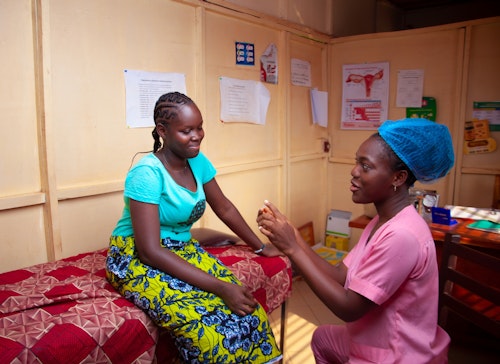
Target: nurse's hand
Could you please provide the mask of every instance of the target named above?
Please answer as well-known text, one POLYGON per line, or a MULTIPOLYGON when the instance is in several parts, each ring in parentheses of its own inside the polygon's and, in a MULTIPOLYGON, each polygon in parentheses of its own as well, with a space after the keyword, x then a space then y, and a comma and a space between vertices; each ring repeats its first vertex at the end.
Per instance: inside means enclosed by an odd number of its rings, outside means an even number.
POLYGON ((298 248, 297 239, 298 231, 289 221, 273 204, 266 200, 264 206, 258 211, 257 221, 260 231, 270 240, 272 244, 285 254, 288 255, 292 254, 298 248))

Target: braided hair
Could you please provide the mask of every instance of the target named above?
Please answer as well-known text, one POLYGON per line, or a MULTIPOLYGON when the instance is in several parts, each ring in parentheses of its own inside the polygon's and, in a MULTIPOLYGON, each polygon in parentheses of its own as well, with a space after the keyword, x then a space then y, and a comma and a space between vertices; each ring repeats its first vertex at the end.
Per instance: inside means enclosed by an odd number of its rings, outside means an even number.
POLYGON ((178 114, 177 112, 180 106, 195 103, 189 97, 181 93, 177 92, 171 92, 163 95, 158 99, 155 105, 154 112, 154 119, 155 127, 152 132, 152 135, 154 139, 153 152, 157 152, 162 146, 159 135, 156 128, 156 124, 160 123, 168 125, 170 121, 177 118, 178 114))

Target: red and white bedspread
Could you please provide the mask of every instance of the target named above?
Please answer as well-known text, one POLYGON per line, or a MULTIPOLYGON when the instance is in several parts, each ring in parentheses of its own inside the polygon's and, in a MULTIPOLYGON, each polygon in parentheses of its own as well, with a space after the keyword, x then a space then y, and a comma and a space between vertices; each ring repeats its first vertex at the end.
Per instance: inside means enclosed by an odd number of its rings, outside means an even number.
MULTIPOLYGON (((0 274, 0 363, 65 363, 170 363, 177 357, 176 350, 168 336, 152 323, 145 313, 123 298, 112 288, 105 278, 106 248, 50 263, 40 264, 27 268, 0 274)), ((206 249, 218 257, 247 285, 252 289, 256 297, 268 312, 280 306, 291 293, 291 272, 289 260, 281 257, 269 258, 257 256, 246 246, 206 247, 206 249)))

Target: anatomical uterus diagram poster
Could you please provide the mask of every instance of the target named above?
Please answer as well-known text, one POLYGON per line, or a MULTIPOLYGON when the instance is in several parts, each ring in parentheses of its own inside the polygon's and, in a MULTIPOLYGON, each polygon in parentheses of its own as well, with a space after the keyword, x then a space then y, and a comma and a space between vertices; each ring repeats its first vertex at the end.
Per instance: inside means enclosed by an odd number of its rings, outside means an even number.
POLYGON ((387 119, 388 107, 389 77, 389 62, 382 62, 380 63, 373 63, 346 65, 343 66, 342 104, 341 129, 376 129, 387 119))

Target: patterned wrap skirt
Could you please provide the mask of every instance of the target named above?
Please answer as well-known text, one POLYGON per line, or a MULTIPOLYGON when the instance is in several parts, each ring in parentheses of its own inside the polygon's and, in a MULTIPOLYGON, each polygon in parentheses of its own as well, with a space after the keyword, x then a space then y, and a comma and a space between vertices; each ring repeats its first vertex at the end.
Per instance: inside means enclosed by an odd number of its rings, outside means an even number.
MULTIPOLYGON (((188 363, 272 363, 279 361, 282 356, 276 344, 266 313, 260 304, 252 314, 239 316, 231 312, 222 299, 216 295, 202 290, 150 266, 143 264, 138 258, 133 237, 119 237, 111 237, 106 264, 107 279, 124 297, 146 312, 157 325, 166 328, 172 334, 183 361, 188 363)), ((204 250, 196 240, 185 242, 168 239, 161 240, 161 245, 185 260, 221 280, 241 285, 237 277, 216 258, 204 250)))

